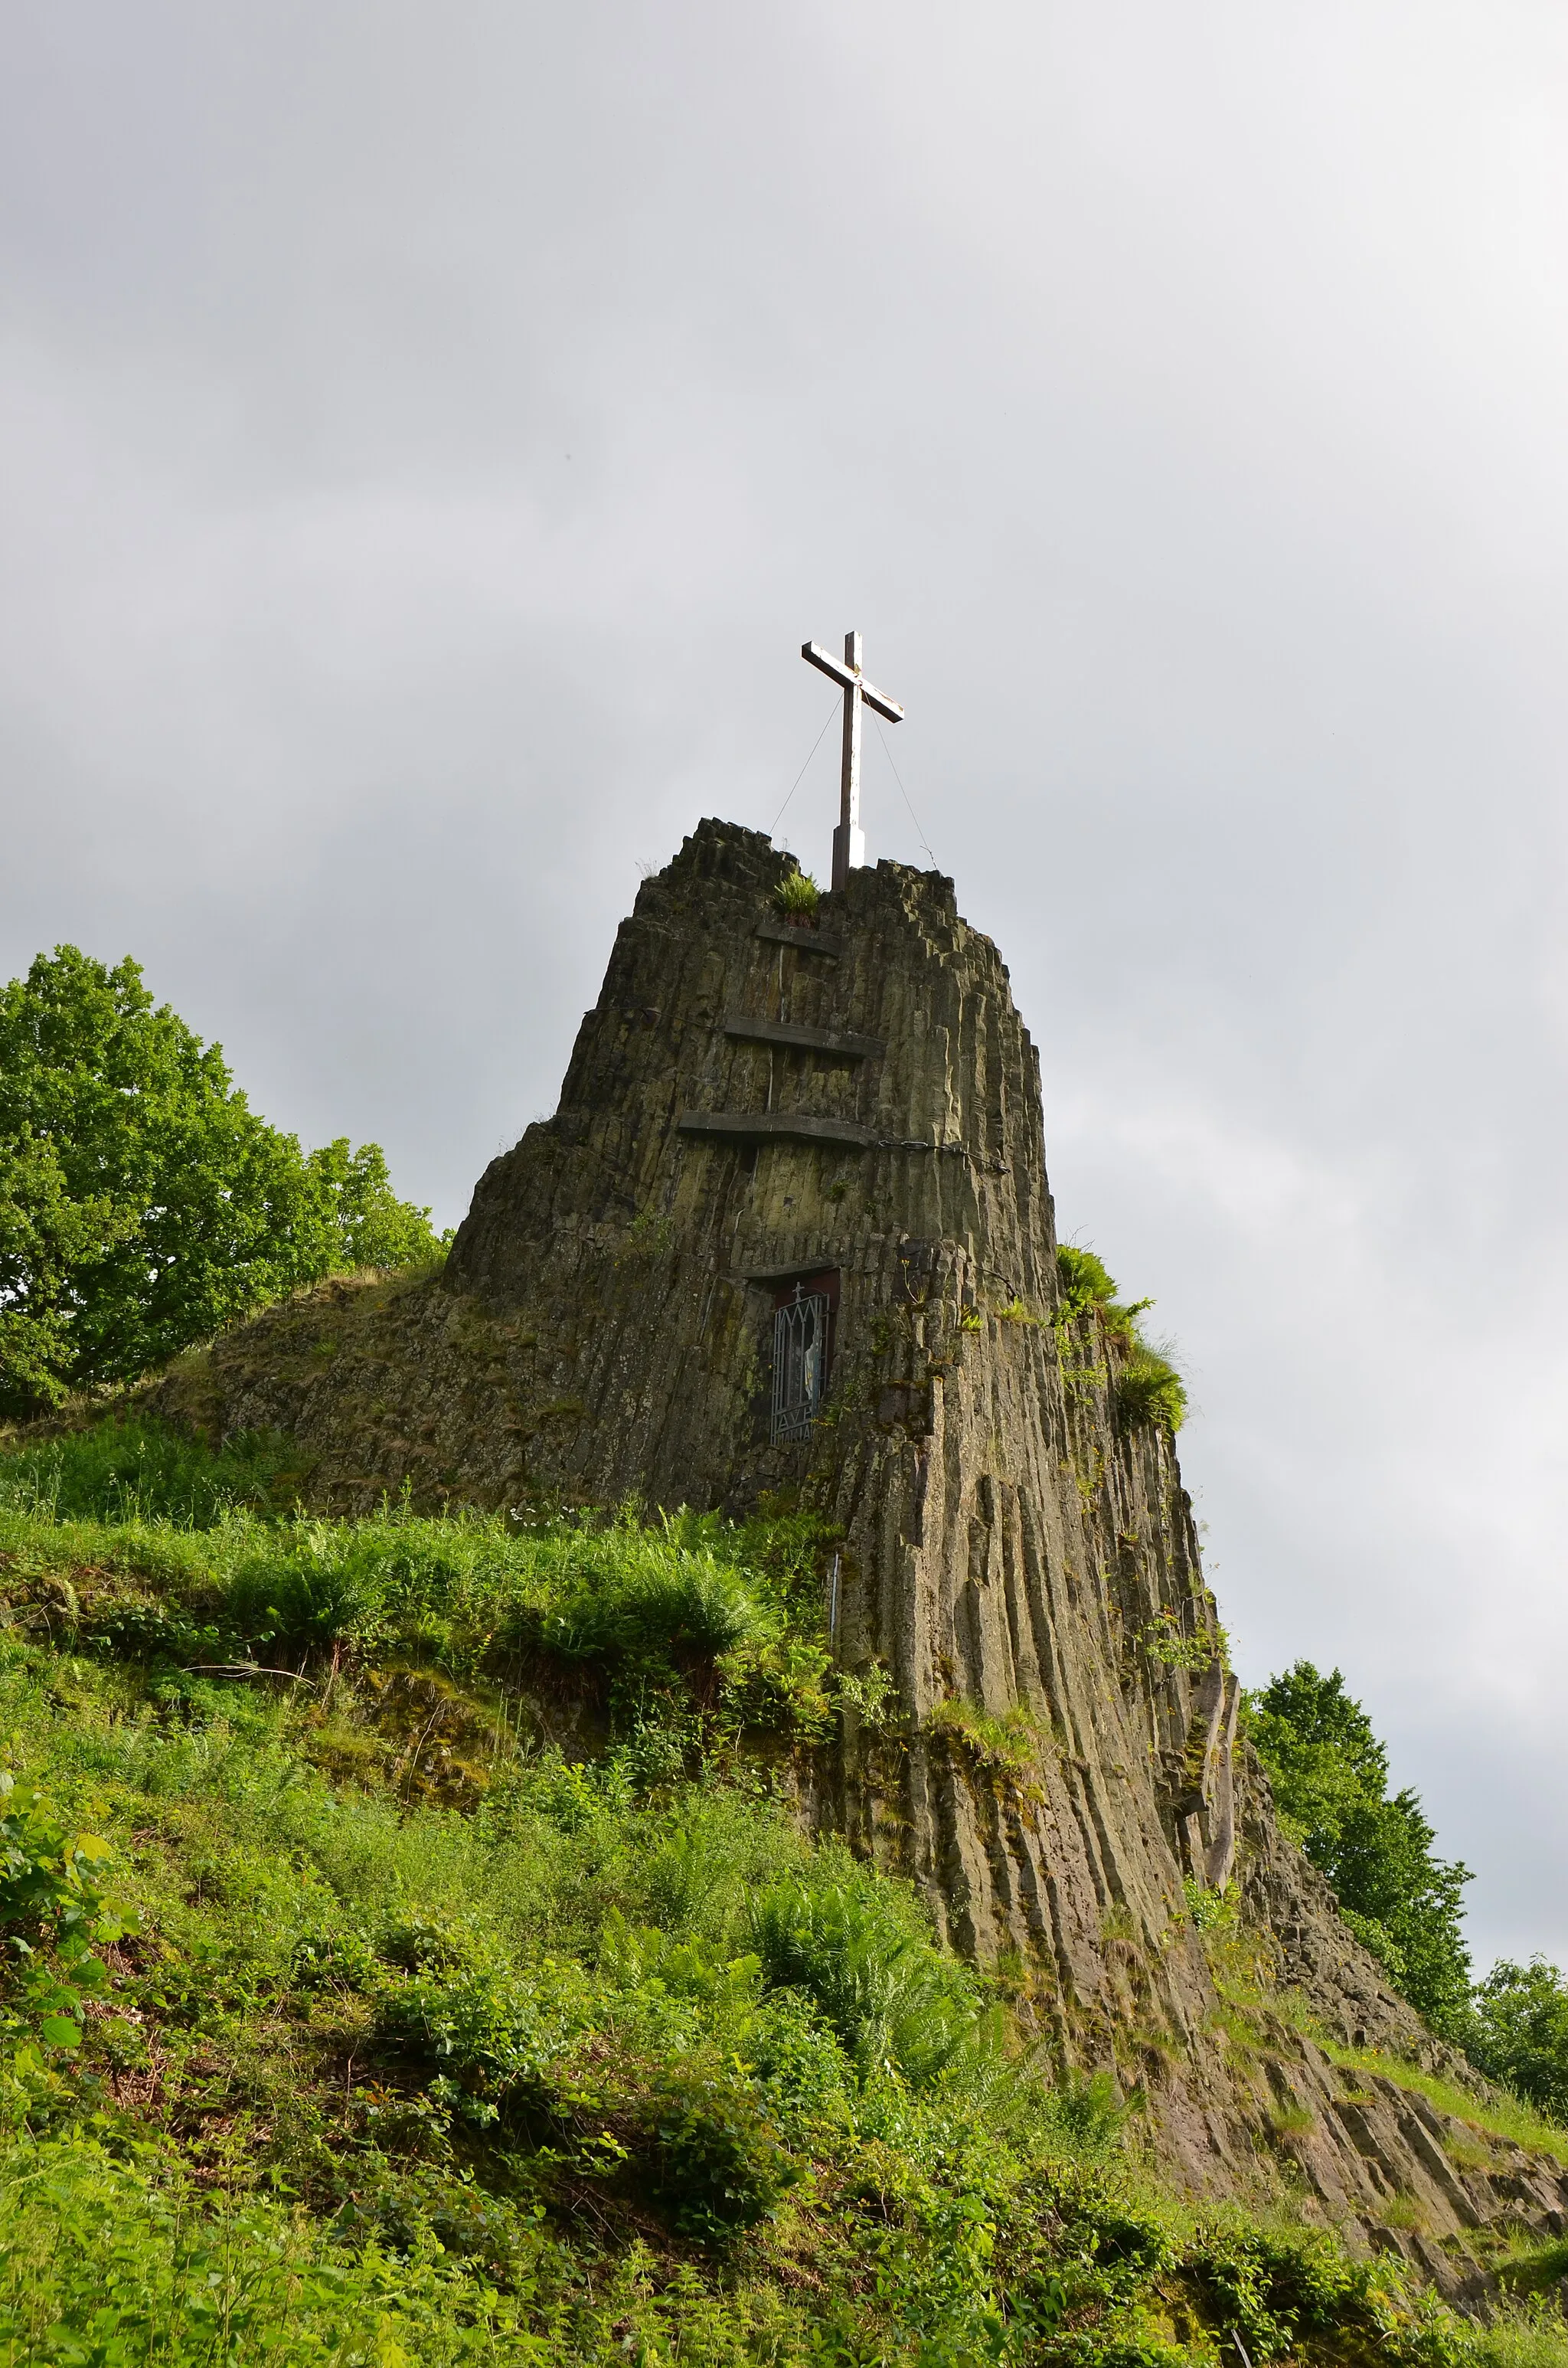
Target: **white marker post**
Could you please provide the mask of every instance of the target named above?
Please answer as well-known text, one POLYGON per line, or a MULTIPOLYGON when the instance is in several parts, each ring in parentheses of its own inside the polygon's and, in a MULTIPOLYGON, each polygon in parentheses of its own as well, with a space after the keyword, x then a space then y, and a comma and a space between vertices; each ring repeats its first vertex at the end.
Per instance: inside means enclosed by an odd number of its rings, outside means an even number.
POLYGON ((859 820, 859 778, 862 700, 888 722, 903 721, 903 709, 863 679, 861 672, 861 636, 857 631, 846 634, 843 664, 813 642, 801 644, 801 656, 840 685, 844 691, 843 744, 841 783, 841 817, 833 842, 832 888, 836 892, 846 886, 849 871, 865 864, 865 838, 859 820))

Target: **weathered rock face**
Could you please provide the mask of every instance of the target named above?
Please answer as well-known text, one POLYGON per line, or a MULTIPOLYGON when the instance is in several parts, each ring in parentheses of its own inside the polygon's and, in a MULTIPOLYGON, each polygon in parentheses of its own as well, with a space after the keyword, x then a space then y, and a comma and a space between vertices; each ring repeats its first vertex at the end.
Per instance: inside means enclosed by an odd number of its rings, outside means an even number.
POLYGON ((707 822, 639 895, 575 1046, 558 1111, 485 1171, 442 1279, 415 1286, 341 1287, 269 1315, 173 1377, 165 1403, 222 1429, 282 1427, 313 1449, 324 1497, 349 1508, 411 1476, 418 1491, 503 1502, 525 1491, 742 1507, 767 1489, 806 1488, 843 1532, 828 1610, 842 1666, 892 1672, 896 1718, 857 1721, 802 1782, 802 1812, 920 1882, 953 1941, 1002 1974, 1069 2060, 1112 2064, 1152 2093, 1162 2148, 1193 2182, 1235 2190, 1286 2178, 1422 2258, 1449 2288, 1462 2274, 1436 2244, 1506 2212, 1568 2226, 1568 2189, 1551 2167, 1452 2139, 1426 2100, 1378 2077, 1345 2074, 1269 2000, 1282 1980, 1319 2033, 1437 2066, 1444 2055, 1339 1920, 1326 1887, 1278 1833, 1260 1772, 1236 1742, 1236 1702, 1170 1438, 1118 1412, 1123 1346, 1060 1305, 1037 1059, 994 946, 959 918, 949 881, 887 864, 855 873, 808 928, 779 920, 773 896, 786 863, 759 835, 707 822), (1221 1887, 1234 1873, 1246 1907, 1237 1933, 1203 1935, 1183 1886, 1221 1887))

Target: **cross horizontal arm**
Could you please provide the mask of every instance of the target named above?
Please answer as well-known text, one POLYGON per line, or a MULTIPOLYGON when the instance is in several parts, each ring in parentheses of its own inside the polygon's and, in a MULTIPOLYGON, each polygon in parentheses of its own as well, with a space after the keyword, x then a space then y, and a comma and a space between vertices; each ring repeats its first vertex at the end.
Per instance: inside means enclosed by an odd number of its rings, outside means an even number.
POLYGON ((903 711, 901 705, 878 690, 862 677, 860 685, 861 695, 866 703, 885 719, 896 723, 903 719, 903 711))
POLYGON ((809 641, 801 646, 801 656, 846 689, 853 689, 858 678, 853 670, 813 642, 809 641))
POLYGON ((898 703, 878 690, 852 669, 812 641, 801 645, 801 655, 846 689, 858 688, 863 699, 874 711, 888 720, 895 723, 903 720, 903 711, 898 703))

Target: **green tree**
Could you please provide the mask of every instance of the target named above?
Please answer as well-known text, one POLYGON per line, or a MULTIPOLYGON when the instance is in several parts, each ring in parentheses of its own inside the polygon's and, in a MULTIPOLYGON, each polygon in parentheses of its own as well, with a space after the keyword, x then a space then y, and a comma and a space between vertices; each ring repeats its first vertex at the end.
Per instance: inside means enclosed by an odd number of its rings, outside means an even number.
POLYGON ((169 1008, 155 1006, 129 958, 112 969, 64 945, 0 992, 0 1412, 22 1416, 58 1401, 73 1388, 131 1379, 253 1308, 336 1269, 411 1263, 439 1252, 428 1214, 394 1198, 380 1147, 338 1142, 305 1156, 295 1138, 266 1124, 233 1086, 218 1045, 205 1046, 169 1008))
POLYGON ((1537 1954, 1527 1966, 1509 1960, 1499 1961, 1474 1994, 1474 2027, 1468 2049, 1479 2066, 1562 2125, 1568 2127, 1568 1984, 1559 1969, 1537 1954))
POLYGON ((1388 1757, 1361 1705, 1347 1694, 1339 1669, 1326 1676, 1303 1660, 1248 1698, 1249 1734, 1269 1774, 1284 1825, 1334 1886, 1345 1920, 1383 1964, 1391 1979, 1438 2032, 1464 2044, 1470 2030, 1470 1959, 1462 1939, 1463 1891, 1471 1871, 1435 1855, 1436 1834, 1410 1788, 1390 1795, 1388 1757))

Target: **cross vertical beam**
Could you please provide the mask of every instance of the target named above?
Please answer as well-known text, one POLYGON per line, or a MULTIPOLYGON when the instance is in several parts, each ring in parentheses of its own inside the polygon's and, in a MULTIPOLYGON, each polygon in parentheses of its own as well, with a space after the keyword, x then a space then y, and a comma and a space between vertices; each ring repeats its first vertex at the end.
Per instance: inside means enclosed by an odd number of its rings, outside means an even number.
POLYGON ((862 702, 870 705, 875 712, 895 723, 903 720, 903 707, 866 681, 861 671, 861 636, 858 631, 846 633, 842 664, 812 641, 801 645, 801 656, 840 685, 844 693, 840 822, 834 834, 832 887, 835 892, 846 887, 849 871, 865 864, 865 836, 860 825, 859 792, 862 702))
POLYGON ((862 693, 860 688, 861 634, 853 631, 845 635, 844 655, 846 667, 857 677, 854 686, 846 689, 843 704, 843 716, 840 820, 833 840, 832 887, 835 892, 846 887, 849 870, 865 866, 866 838, 860 824, 860 766, 862 693))

